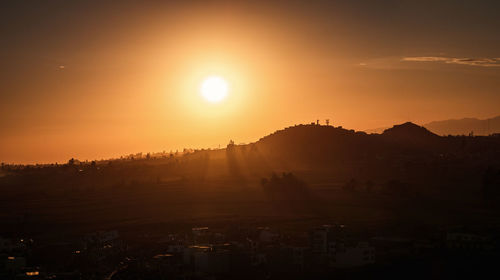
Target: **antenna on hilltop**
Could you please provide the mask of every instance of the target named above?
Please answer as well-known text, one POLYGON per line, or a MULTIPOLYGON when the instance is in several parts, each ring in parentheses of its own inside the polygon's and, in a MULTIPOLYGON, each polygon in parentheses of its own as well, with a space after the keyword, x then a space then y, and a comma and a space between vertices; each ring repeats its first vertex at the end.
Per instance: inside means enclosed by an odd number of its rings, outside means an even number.
POLYGON ((328 119, 326 119, 326 125, 329 126, 330 120, 328 119))

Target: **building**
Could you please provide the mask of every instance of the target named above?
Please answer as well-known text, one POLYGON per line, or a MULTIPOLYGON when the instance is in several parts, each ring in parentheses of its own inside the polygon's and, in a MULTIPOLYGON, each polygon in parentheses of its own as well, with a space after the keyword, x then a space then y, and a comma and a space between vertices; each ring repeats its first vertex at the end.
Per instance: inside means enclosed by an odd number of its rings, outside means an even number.
POLYGON ((270 243, 278 241, 279 237, 279 234, 271 231, 268 227, 260 227, 262 228, 257 228, 259 229, 259 233, 258 237, 260 242, 265 243, 270 243))
POLYGON ((477 250, 483 250, 490 249, 491 245, 488 238, 480 235, 467 233, 453 232, 455 233, 448 233, 446 236, 446 244, 447 248, 452 249, 477 250))
POLYGON ((311 249, 313 253, 319 254, 323 254, 328 255, 330 251, 332 251, 336 245, 343 242, 345 238, 345 229, 344 225, 324 225, 313 230, 310 234, 310 239, 311 249))
POLYGON ((331 253, 330 264, 331 266, 341 268, 357 267, 366 265, 371 264, 375 262, 375 248, 371 246, 366 242, 359 242, 356 246, 348 247, 340 246, 342 247, 337 247, 336 251, 331 253))

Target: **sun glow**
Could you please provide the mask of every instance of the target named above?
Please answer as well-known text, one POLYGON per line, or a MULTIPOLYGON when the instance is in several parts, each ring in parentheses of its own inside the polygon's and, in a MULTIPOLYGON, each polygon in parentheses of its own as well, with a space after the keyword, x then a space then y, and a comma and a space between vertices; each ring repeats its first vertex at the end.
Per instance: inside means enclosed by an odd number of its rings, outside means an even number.
POLYGON ((212 76, 205 79, 201 85, 200 90, 203 97, 208 101, 212 103, 216 103, 220 102, 225 99, 228 93, 228 85, 226 81, 222 78, 217 76, 212 76))

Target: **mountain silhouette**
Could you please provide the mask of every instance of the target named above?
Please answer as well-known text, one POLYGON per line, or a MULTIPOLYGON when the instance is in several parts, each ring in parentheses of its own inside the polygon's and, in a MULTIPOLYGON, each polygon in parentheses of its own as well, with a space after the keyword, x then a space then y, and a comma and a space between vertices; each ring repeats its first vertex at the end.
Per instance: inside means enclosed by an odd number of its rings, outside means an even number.
MULTIPOLYGON (((480 135, 484 136, 496 133, 500 133, 500 115, 492 118, 486 119, 469 118, 455 119, 444 120, 438 121, 433 121, 425 124, 422 126, 436 134, 444 136, 451 135, 468 135, 472 132, 473 135, 480 135)), ((384 132, 389 127, 378 127, 380 128, 369 129, 363 130, 367 133, 375 133, 379 134, 384 132)))
POLYGON ((424 125, 428 129, 440 135, 467 135, 472 132, 475 135, 487 135, 500 132, 500 116, 487 119, 480 120, 482 119, 472 118, 454 119, 438 121, 431 122, 424 125))

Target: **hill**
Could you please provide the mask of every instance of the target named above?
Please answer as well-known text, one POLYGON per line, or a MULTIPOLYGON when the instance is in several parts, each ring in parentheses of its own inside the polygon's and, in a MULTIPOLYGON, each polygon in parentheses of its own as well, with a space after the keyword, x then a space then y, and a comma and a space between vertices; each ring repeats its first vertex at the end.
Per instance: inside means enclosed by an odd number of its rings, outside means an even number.
POLYGON ((407 122, 399 125, 395 125, 391 128, 384 130, 383 135, 389 137, 404 138, 408 139, 413 138, 427 138, 431 137, 433 138, 438 135, 431 132, 427 129, 425 127, 419 126, 411 122, 407 122))

